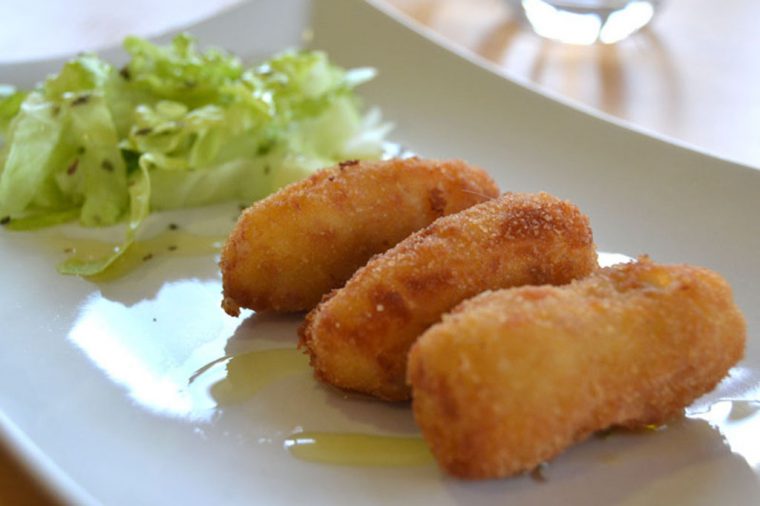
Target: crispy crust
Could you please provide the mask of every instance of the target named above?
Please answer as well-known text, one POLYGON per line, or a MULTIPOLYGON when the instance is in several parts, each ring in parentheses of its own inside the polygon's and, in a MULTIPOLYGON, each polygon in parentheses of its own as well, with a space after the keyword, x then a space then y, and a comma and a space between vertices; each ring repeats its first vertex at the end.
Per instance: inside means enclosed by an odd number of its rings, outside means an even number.
POLYGON ((406 239, 384 254, 375 257, 352 277, 342 289, 335 291, 310 313, 300 331, 300 344, 308 350, 317 378, 341 388, 363 392, 388 400, 409 399, 409 389, 405 382, 406 357, 409 348, 418 336, 456 304, 485 290, 527 284, 562 284, 586 275, 596 268, 596 255, 588 219, 574 205, 544 193, 536 194, 508 194, 440 219, 406 239))
POLYGON ((413 232, 422 228, 441 216, 453 213, 499 195, 498 187, 483 170, 460 161, 436 161, 414 158, 374 162, 349 161, 316 173, 307 179, 290 185, 252 206, 243 213, 223 248, 221 260, 224 294, 223 307, 230 315, 237 315, 240 307, 263 311, 299 311, 313 308, 325 293, 341 285, 373 255, 386 250, 413 232))
POLYGON ((451 475, 472 479, 501 477, 530 470, 595 432, 612 426, 637 427, 665 422, 714 386, 743 355, 747 325, 732 299, 730 287, 720 276, 710 270, 685 265, 661 266, 644 259, 637 263, 610 267, 565 287, 524 287, 485 293, 461 304, 421 336, 409 354, 408 377, 413 389, 415 418, 440 465, 451 475))

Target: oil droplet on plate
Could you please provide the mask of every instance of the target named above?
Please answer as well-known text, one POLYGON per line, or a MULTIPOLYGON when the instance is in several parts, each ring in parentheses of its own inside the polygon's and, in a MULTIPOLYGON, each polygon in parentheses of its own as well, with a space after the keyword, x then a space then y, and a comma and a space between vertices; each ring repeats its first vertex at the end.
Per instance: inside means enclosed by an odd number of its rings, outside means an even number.
POLYGON ((387 436, 351 433, 302 432, 285 439, 284 445, 293 456, 305 461, 345 466, 382 467, 414 467, 430 465, 435 461, 422 437, 387 436))
MULTIPOLYGON (((149 239, 136 241, 112 264, 105 271, 89 278, 93 281, 100 282, 106 282, 118 279, 128 274, 144 263, 162 256, 187 257, 209 255, 216 253, 220 250, 225 238, 221 236, 203 236, 172 229, 149 239)), ((51 248, 59 250, 71 255, 75 258, 85 260, 92 260, 105 257, 113 253, 116 246, 110 242, 91 239, 64 237, 53 237, 48 239, 51 248)))
MULTIPOLYGON (((244 353, 230 357, 226 360, 219 362, 226 364, 226 373, 223 378, 213 384, 210 388, 210 394, 219 406, 239 403, 248 399, 270 383, 291 375, 310 371, 308 359, 303 353, 294 348, 275 348, 244 353)), ((206 374, 206 367, 200 370, 196 376, 206 374)), ((217 365, 212 362, 211 366, 217 365)))

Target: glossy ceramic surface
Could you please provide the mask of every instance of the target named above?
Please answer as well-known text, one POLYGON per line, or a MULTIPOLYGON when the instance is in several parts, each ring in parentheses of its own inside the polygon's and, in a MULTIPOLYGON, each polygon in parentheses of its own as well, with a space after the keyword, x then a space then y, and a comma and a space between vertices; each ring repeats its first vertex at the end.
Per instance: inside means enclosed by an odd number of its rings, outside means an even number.
MULTIPOLYGON (((221 286, 215 255, 202 247, 182 255, 158 254, 121 279, 98 283, 57 275, 53 265, 62 258, 61 237, 118 238, 118 230, 93 231, 67 227, 36 233, 0 233, 2 346, 0 357, 0 428, 26 462, 68 502, 118 504, 376 504, 396 502, 407 504, 690 504, 752 504, 760 491, 760 402, 760 288, 760 232, 756 220, 760 213, 760 172, 711 158, 642 134, 551 99, 465 59, 365 2, 317 0, 311 13, 305 2, 258 2, 245 5, 192 29, 206 43, 220 44, 250 59, 307 40, 347 66, 374 65, 381 75, 364 90, 367 103, 381 105, 384 115, 396 123, 393 139, 428 157, 461 157, 488 168, 505 190, 548 191, 569 199, 590 215, 599 249, 631 255, 646 253, 663 262, 691 262, 716 269, 729 279, 750 326, 746 357, 718 389, 689 408, 688 416, 660 430, 637 434, 617 432, 579 444, 544 468, 541 475, 469 484, 445 477, 416 447, 417 432, 408 404, 390 405, 334 391, 313 381, 305 360, 293 351, 301 315, 281 317, 246 314, 234 320, 219 308, 221 286), (293 446, 326 433, 348 436, 333 445, 365 445, 373 455, 374 436, 387 436, 413 454, 410 461, 316 463, 293 446)), ((185 233, 201 237, 223 237, 239 211, 232 205, 152 216, 143 238, 162 237, 173 222, 185 233)), ((58 61, 0 67, 0 80, 28 84, 58 66, 58 61)))

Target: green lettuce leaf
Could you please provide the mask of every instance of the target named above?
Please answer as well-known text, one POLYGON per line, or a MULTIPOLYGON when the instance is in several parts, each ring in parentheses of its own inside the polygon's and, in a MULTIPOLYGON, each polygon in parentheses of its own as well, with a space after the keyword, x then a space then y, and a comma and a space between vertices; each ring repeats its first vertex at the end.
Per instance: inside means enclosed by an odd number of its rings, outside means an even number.
POLYGON ((132 180, 129 189, 130 214, 124 241, 120 245, 115 247, 112 254, 101 258, 91 260, 76 258, 71 258, 59 264, 58 271, 62 274, 92 277, 102 273, 125 253, 132 245, 136 239, 139 230, 150 211, 149 199, 150 191, 150 178, 147 170, 141 168, 132 180))
POLYGON ((49 212, 17 219, 8 222, 6 226, 9 230, 20 231, 24 231, 35 230, 70 222, 78 218, 79 214, 79 209, 73 208, 65 210, 49 212))
POLYGON ((27 92, 17 91, 14 86, 4 85, 0 85, 0 145, 2 137, 7 130, 12 119, 17 115, 22 103, 27 96, 27 92))
MULTIPOLYGON (((48 77, 42 87, 47 98, 59 102, 64 99, 66 94, 79 93, 94 90, 102 89, 112 73, 112 69, 110 65, 93 55, 84 54, 65 64, 59 73, 48 77)), ((78 99, 83 102, 87 100, 85 95, 78 99)))
POLYGON ((130 217, 124 243, 99 262, 74 260, 61 265, 61 273, 91 276, 108 267, 132 242, 149 211, 203 205, 232 200, 248 204, 320 168, 348 158, 375 158, 381 155, 383 140, 389 128, 375 110, 365 115, 353 88, 375 75, 371 69, 344 70, 332 64, 323 52, 285 52, 253 67, 245 67, 237 57, 218 50, 199 51, 190 35, 180 35, 165 47, 132 36, 126 39, 123 46, 132 59, 120 70, 92 55, 81 55, 65 64, 59 73, 46 79, 35 91, 21 92, 9 87, 0 88, 0 132, 6 141, 0 152, 0 218, 13 229, 30 229, 56 224, 76 217, 83 226, 108 226, 130 217))
POLYGON ((56 191, 55 185, 51 183, 51 177, 58 164, 63 162, 65 156, 60 151, 59 146, 63 131, 63 123, 59 107, 45 99, 40 92, 32 92, 23 102, 10 130, 7 141, 7 151, 0 176, 0 217, 17 217, 24 214, 38 202, 43 207, 53 208, 65 202, 65 197, 56 191))

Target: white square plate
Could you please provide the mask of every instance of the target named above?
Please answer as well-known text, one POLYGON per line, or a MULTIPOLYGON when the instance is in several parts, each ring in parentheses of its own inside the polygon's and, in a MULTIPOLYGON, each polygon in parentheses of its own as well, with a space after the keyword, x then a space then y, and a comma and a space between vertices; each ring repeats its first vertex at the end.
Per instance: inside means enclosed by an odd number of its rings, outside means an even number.
MULTIPOLYGON (((251 60, 299 43, 306 27, 313 46, 325 50, 342 66, 376 66, 380 76, 362 90, 368 104, 377 104, 397 126, 392 138, 427 157, 461 157, 489 169, 505 191, 548 191, 574 202, 590 216, 599 250, 635 255, 648 252, 657 261, 694 263, 716 269, 730 281, 750 325, 746 357, 718 389, 689 408, 689 416, 649 435, 618 433, 579 444, 548 465, 542 484, 527 476, 472 484, 445 477, 434 465, 405 468, 331 466, 296 460, 284 446, 285 437, 302 430, 395 435, 417 435, 408 405, 394 406, 342 394, 314 382, 306 366, 284 359, 291 371, 255 390, 250 351, 294 347, 300 316, 229 318, 219 308, 221 285, 214 255, 157 256, 124 279, 102 284, 57 275, 53 265, 63 257, 55 237, 94 233, 71 227, 32 233, 0 232, 2 347, 0 355, 0 431, 17 452, 67 502, 117 504, 496 504, 752 504, 760 494, 760 343, 760 263, 760 172, 700 154, 568 105, 497 75, 483 62, 471 61, 371 4, 352 0, 250 2, 190 29, 203 43, 223 46, 251 60)), ((198 234, 223 238, 238 210, 232 205, 152 216, 144 236, 162 232, 170 222, 198 234)), ((61 65, 58 60, 0 67, 0 81, 28 86, 61 65)), ((102 53, 118 62, 118 50, 102 53)))

